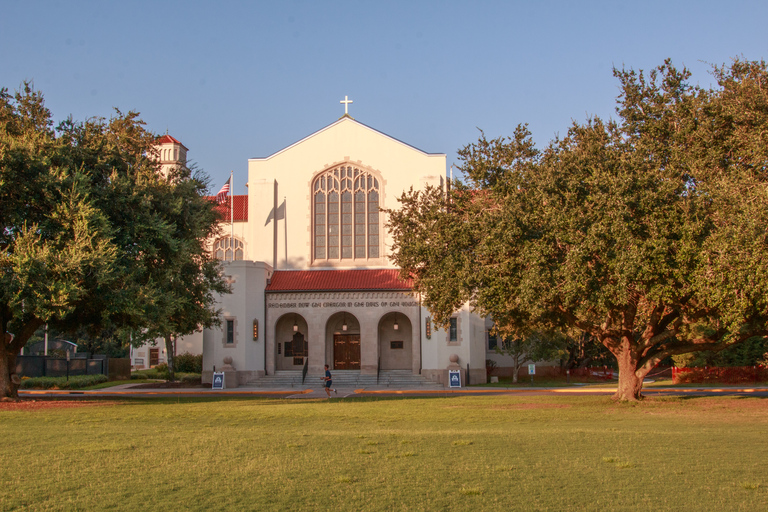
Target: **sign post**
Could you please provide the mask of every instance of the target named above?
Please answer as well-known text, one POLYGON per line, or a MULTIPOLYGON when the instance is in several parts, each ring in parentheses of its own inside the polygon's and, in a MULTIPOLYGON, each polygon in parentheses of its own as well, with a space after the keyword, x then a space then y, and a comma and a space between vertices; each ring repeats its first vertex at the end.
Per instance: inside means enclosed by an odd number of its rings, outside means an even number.
POLYGON ((533 375, 535 375, 535 364, 529 364, 528 367, 528 372, 531 377, 531 382, 533 385, 533 375))
POLYGON ((224 372, 214 372, 212 382, 212 389, 216 390, 217 389, 221 390, 225 389, 225 383, 224 372))
POLYGON ((449 370, 449 388, 461 388, 461 374, 460 370, 449 370))

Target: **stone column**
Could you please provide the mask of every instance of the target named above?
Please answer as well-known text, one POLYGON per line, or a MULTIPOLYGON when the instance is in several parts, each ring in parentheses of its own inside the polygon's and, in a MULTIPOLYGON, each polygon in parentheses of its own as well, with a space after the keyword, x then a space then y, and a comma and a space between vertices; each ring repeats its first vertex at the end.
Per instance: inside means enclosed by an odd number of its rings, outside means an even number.
POLYGON ((378 346, 379 342, 378 335, 378 325, 375 319, 366 314, 358 318, 360 325, 361 347, 361 375, 376 375, 378 364, 378 346))
POLYGON ((308 315, 306 319, 308 326, 308 332, 307 336, 308 346, 308 356, 309 360, 308 367, 308 375, 324 375, 324 364, 328 364, 325 360, 326 334, 325 322, 313 315, 308 315))
POLYGON ((419 318, 417 309, 416 313, 408 316, 411 323, 411 330, 412 368, 412 373, 415 375, 419 374, 421 367, 421 342, 420 337, 421 331, 419 318))

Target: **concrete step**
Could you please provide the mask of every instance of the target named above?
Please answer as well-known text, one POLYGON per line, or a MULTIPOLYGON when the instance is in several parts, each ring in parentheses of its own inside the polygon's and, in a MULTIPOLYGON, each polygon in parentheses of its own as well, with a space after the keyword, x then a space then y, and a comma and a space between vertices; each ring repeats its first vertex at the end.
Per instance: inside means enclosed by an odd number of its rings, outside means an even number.
MULTIPOLYGON (((350 388, 372 388, 376 387, 389 388, 443 389, 445 388, 440 384, 432 382, 420 375, 415 375, 409 370, 383 370, 377 375, 363 375, 357 370, 333 370, 333 387, 350 388)), ((305 380, 302 384, 301 371, 289 370, 277 370, 274 375, 265 376, 248 383, 254 387, 283 389, 317 387, 324 385, 321 376, 315 375, 307 375, 305 380)))

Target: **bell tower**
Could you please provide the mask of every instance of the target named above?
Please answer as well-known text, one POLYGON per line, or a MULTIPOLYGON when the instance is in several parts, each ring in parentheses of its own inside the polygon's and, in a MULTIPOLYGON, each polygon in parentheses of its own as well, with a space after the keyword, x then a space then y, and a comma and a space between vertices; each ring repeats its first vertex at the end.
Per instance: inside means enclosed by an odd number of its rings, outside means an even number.
POLYGON ((166 178, 172 169, 178 166, 185 166, 187 161, 187 153, 188 149, 179 141, 170 135, 166 134, 158 138, 157 143, 158 154, 162 173, 166 178))

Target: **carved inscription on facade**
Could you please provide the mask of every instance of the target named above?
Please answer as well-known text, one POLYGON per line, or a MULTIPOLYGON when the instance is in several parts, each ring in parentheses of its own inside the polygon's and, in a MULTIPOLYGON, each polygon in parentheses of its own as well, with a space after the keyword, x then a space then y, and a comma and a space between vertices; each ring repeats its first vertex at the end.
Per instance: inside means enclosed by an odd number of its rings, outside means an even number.
MULTIPOLYGON (((267 308, 284 309, 329 308, 335 309, 344 308, 371 308, 418 307, 420 304, 409 296, 398 297, 391 293, 381 294, 382 298, 391 299, 400 299, 398 300, 362 300, 340 301, 336 300, 330 301, 316 300, 309 302, 278 302, 281 300, 298 298, 298 294, 291 294, 288 296, 281 294, 268 298, 267 308)), ((366 294, 366 298, 376 299, 378 294, 366 294)), ((323 299, 315 294, 312 299, 323 299)), ((350 294, 352 299, 361 294, 350 294)), ((339 294, 333 294, 334 299, 339 294)))

